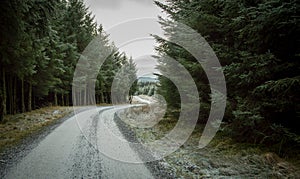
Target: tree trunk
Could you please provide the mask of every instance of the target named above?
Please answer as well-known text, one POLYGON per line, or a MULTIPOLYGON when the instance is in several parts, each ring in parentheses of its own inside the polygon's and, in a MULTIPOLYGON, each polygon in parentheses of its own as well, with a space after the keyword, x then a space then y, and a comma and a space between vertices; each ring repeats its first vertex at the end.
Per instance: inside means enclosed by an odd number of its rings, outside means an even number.
POLYGON ((95 104, 95 99, 94 101, 95 94, 94 96, 89 88, 88 96, 89 100, 88 98, 89 102, 88 101, 89 105, 91 105, 95 104))
POLYGON ((108 96, 107 92, 104 92, 104 101, 107 105, 108 103, 108 96))
MULTIPOLYGON (((4 117, 4 112, 3 114, 4 108, 2 107, 4 107, 1 103, 0 105, 0 122, 3 121, 4 117)), ((3 96, 3 91, 0 87, 0 101, 2 102, 4 97, 3 96)))
POLYGON ((104 103, 104 95, 102 91, 100 93, 100 103, 104 103))
POLYGON ((107 96, 108 100, 107 104, 111 104, 111 93, 109 92, 107 92, 107 96))
POLYGON ((95 97, 96 101, 96 105, 97 104, 101 103, 99 102, 100 100, 100 96, 96 94, 95 97))
POLYGON ((11 76, 9 76, 8 91, 8 113, 11 114, 13 113, 13 77, 11 76))
POLYGON ((25 100, 24 85, 24 77, 22 77, 21 80, 21 102, 22 108, 21 106, 21 111, 23 114, 26 110, 25 105, 25 100))
POLYGON ((14 85, 13 90, 13 114, 16 114, 17 112, 17 77, 15 77, 14 79, 14 83, 13 87, 14 85))
POLYGON ((69 106, 69 99, 70 95, 68 94, 67 93, 66 100, 66 106, 69 106))
POLYGON ((64 100, 64 94, 61 94, 61 106, 64 106, 65 105, 64 100))
POLYGON ((76 92, 76 99, 78 99, 76 102, 76 106, 82 105, 81 104, 81 89, 80 92, 79 90, 77 94, 76 92), (78 96, 78 97, 77 98, 77 96, 78 96))
POLYGON ((58 105, 57 92, 54 92, 54 106, 57 106, 58 105))
POLYGON ((33 94, 32 97, 33 95, 33 101, 32 99, 33 103, 33 109, 36 109, 36 98, 33 94))
POLYGON ((28 96, 28 111, 30 112, 32 109, 32 85, 33 84, 29 83, 28 96))
POLYGON ((81 97, 82 99, 81 95, 81 91, 80 89, 78 93, 76 93, 76 98, 79 98, 78 99, 76 102, 76 106, 80 106, 81 104, 81 97), (77 96, 78 96, 79 97, 77 97, 77 96))
POLYGON ((71 99, 71 102, 73 106, 77 104, 78 100, 77 96, 77 92, 75 89, 73 92, 73 88, 70 94, 69 93, 69 98, 67 99, 71 99))
POLYGON ((6 99, 5 101, 6 96, 5 91, 6 91, 5 87, 6 89, 5 84, 5 73, 4 69, 5 70, 3 66, 2 69, 2 84, 0 86, 0 122, 3 121, 5 113, 6 113, 6 99))
POLYGON ((87 105, 87 89, 85 87, 84 92, 84 98, 83 105, 87 105))
POLYGON ((4 67, 2 67, 2 71, 3 75, 2 73, 3 77, 2 75, 3 81, 3 87, 2 85, 3 89, 2 94, 3 94, 2 103, 3 109, 2 111, 4 116, 5 114, 6 116, 7 112, 6 102, 7 104, 6 100, 7 101, 6 86, 6 76, 4 67))

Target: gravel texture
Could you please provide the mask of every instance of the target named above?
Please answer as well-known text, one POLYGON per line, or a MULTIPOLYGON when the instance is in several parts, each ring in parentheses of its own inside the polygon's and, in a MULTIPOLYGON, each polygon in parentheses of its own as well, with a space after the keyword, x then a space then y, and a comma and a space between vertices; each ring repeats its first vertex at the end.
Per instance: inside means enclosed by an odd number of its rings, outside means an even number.
MULTIPOLYGON (((74 110, 70 110, 70 112, 62 118, 58 119, 46 126, 44 126, 39 130, 36 131, 22 139, 21 141, 14 145, 6 148, 0 153, 0 178, 3 178, 4 176, 11 167, 16 163, 17 163, 23 158, 42 141, 48 135, 64 122, 75 115, 75 111, 74 110)), ((76 113, 77 113, 84 111, 89 109, 87 108, 76 108, 76 113)), ((53 111, 58 113, 58 110, 53 111)))
MULTIPOLYGON (((262 178, 300 178, 300 169, 287 162, 273 153, 260 150, 258 147, 253 146, 251 147, 246 144, 242 144, 236 143, 231 139, 225 136, 216 136, 214 140, 206 147, 202 149, 198 149, 198 143, 201 136, 201 126, 198 126, 187 142, 173 153, 158 161, 145 163, 156 177, 157 178, 262 178)), ((127 140, 136 143, 143 143, 159 139, 172 129, 176 123, 176 120, 169 118, 164 118, 157 124, 150 128, 140 128, 134 124, 139 124, 143 126, 149 126, 146 119, 150 118, 155 121, 153 118, 153 111, 161 114, 161 108, 153 107, 154 99, 149 103, 144 103, 144 107, 132 106, 132 108, 124 110, 117 115, 115 115, 115 121, 127 140)), ((141 153, 139 149, 134 149, 140 154, 141 158, 145 157, 149 157, 149 154, 141 153)), ((147 97, 145 100, 149 100, 147 97)))
MULTIPOLYGON (((145 162, 145 164, 155 177, 156 178, 174 178, 174 177, 171 172, 168 171, 165 166, 163 160, 158 160, 160 161, 145 162)), ((114 119, 115 122, 125 138, 130 142, 135 143, 139 143, 139 141, 136 136, 135 132, 131 129, 129 125, 128 125, 123 121, 120 118, 116 112, 114 119)), ((144 147, 142 145, 142 144, 139 146, 141 148, 138 148, 137 149, 137 145, 131 145, 131 146, 139 155, 141 159, 146 160, 150 158, 153 158, 150 153, 150 152, 147 153, 141 152, 145 150, 141 150, 139 149, 144 147)))
POLYGON ((17 144, 11 147, 4 149, 0 155, 0 178, 4 178, 3 177, 9 169, 9 168, 13 166, 13 164, 18 162, 19 161, 25 156, 34 148, 38 145, 40 141, 41 141, 49 134, 66 120, 73 116, 74 116, 74 112, 70 112, 69 114, 62 118, 58 120, 57 120, 51 124, 42 128, 42 130, 39 130, 23 139, 17 144))

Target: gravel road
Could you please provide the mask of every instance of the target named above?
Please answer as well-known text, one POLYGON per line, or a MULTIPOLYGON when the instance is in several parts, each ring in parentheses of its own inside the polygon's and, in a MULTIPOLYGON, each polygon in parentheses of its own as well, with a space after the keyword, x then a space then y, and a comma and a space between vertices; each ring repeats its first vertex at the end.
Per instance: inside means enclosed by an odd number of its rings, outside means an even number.
POLYGON ((31 149, 24 155, 19 155, 11 160, 16 161, 8 167, 2 172, 3 178, 10 178, 14 179, 21 178, 132 178, 154 178, 151 172, 143 163, 139 155, 135 150, 131 148, 123 134, 124 130, 121 132, 114 120, 115 113, 119 110, 130 107, 127 105, 115 107, 103 107, 88 109, 74 116, 70 117, 61 124, 36 144, 32 147, 25 147, 31 149), (137 164, 130 163, 130 161, 137 161, 137 164))

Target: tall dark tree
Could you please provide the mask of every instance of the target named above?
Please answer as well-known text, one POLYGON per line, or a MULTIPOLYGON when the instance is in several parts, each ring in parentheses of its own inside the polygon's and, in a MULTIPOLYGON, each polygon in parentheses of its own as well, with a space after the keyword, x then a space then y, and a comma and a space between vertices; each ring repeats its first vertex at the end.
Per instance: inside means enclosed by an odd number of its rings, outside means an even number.
MULTIPOLYGON (((224 68, 228 90, 228 104, 225 118, 231 124, 232 134, 240 136, 239 140, 254 142, 278 141, 291 134, 287 132, 279 134, 277 125, 282 125, 291 129, 299 125, 299 103, 300 97, 297 91, 300 85, 299 52, 299 7, 299 3, 295 0, 248 1, 240 0, 207 0, 195 1, 167 0, 166 3, 155 2, 169 15, 170 20, 182 22, 196 30, 207 40, 214 50, 224 68)), ((183 49, 156 36, 159 45, 156 49, 161 53, 172 57, 188 69, 196 82, 199 90, 202 104, 209 105, 209 96, 202 94, 209 94, 209 85, 201 67, 190 54, 183 49)), ((179 98, 172 98, 178 95, 172 83, 165 78, 161 77, 159 90, 174 107, 178 107, 179 98)), ((172 38, 172 22, 167 20, 160 20, 166 34, 172 38)), ((163 71, 166 64, 162 61, 158 68, 163 71)))
MULTIPOLYGON (((89 43, 96 37, 101 37, 101 42, 103 45, 99 50, 113 49, 109 58, 99 73, 99 78, 95 79, 96 88, 97 90, 96 94, 101 96, 99 102, 110 102, 110 87, 115 74, 122 65, 126 55, 118 53, 116 48, 109 42, 108 37, 101 26, 99 28, 92 14, 82 0, 55 0, 51 1, 43 0, 26 0, 22 1, 10 0, 2 0, 0 8, 0 71, 0 122, 5 114, 14 114, 18 112, 24 112, 48 105, 71 105, 71 100, 72 84, 75 68, 80 56, 89 43)), ((91 84, 87 84, 82 90, 82 98, 87 104, 93 102, 93 96, 88 95, 91 84)), ((86 63, 90 63, 91 70, 97 69, 97 65, 87 59, 86 63)))

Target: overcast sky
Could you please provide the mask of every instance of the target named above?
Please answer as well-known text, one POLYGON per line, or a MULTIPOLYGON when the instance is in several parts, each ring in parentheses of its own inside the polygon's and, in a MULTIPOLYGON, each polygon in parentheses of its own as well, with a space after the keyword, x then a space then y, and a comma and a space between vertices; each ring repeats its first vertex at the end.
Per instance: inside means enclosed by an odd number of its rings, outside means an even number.
POLYGON ((110 40, 114 42, 116 46, 121 50, 119 51, 124 51, 128 56, 132 56, 137 64, 138 68, 138 76, 141 76, 143 74, 150 72, 148 71, 157 72, 154 68, 157 63, 152 58, 151 60, 150 55, 155 55, 154 49, 155 43, 154 39, 150 37, 150 34, 154 34, 162 36, 162 31, 157 21, 156 23, 158 15, 162 16, 161 10, 154 4, 152 0, 85 0, 86 4, 95 16, 98 23, 103 25, 104 29, 110 36, 110 40))

